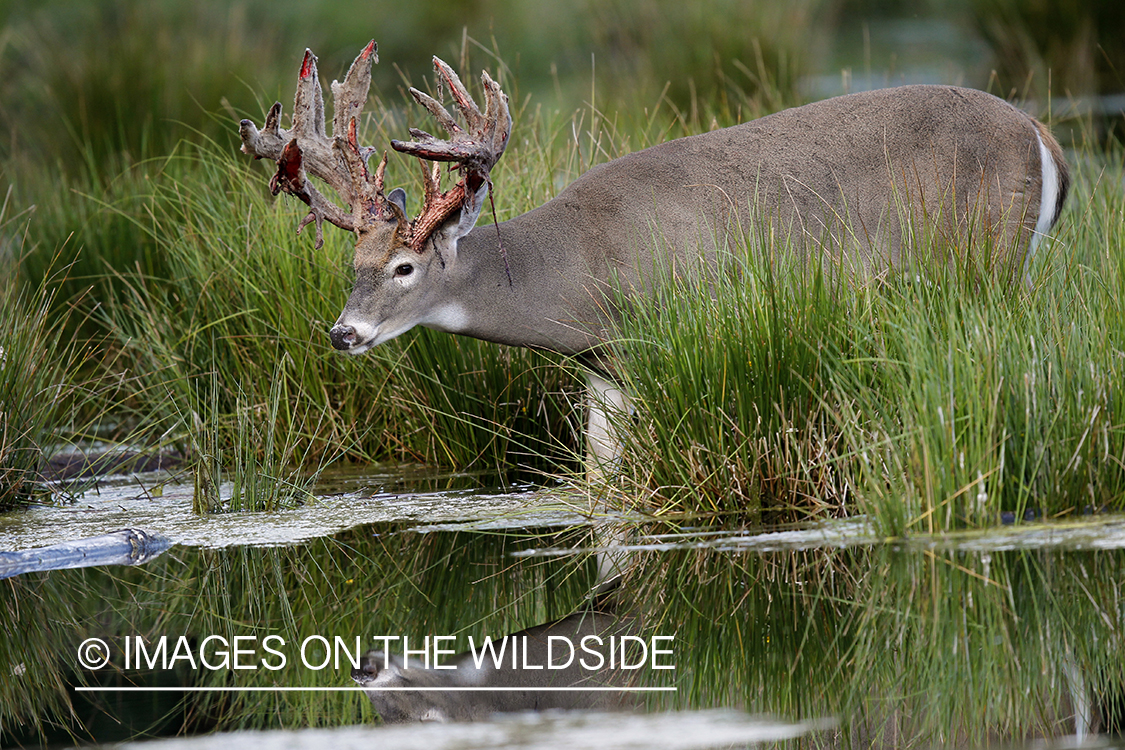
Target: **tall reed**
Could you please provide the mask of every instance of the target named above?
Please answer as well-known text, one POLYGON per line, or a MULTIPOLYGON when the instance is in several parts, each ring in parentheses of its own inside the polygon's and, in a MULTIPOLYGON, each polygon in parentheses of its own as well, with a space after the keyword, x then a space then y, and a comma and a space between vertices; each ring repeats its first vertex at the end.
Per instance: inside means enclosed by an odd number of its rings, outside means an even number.
POLYGON ((10 205, 6 199, 0 207, 0 332, 0 511, 37 499, 49 499, 42 482, 46 460, 62 443, 80 436, 104 418, 101 411, 108 388, 101 378, 100 363, 104 352, 91 342, 70 338, 67 329, 68 316, 55 313, 55 289, 67 270, 62 268, 36 285, 28 285, 18 273, 20 255, 34 250, 26 245, 31 215, 9 215, 10 205))

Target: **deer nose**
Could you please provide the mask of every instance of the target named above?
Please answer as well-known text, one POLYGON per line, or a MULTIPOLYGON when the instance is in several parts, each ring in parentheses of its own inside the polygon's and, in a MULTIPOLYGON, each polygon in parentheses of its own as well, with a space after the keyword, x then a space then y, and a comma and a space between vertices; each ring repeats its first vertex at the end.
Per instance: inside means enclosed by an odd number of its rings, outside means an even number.
POLYGON ((356 341, 356 331, 354 327, 337 323, 330 331, 330 337, 333 347, 338 350, 345 351, 353 347, 356 341))

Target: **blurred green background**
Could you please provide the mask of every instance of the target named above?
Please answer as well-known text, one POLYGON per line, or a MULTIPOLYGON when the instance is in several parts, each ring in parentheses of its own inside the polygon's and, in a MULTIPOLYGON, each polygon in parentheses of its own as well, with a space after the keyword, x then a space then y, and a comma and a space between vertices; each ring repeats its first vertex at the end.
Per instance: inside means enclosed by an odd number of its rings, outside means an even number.
POLYGON ((324 79, 337 77, 370 37, 378 40, 381 62, 375 73, 375 91, 388 94, 429 74, 429 55, 496 69, 496 54, 510 70, 519 98, 571 110, 593 101, 604 111, 665 105, 685 117, 742 119, 800 101, 898 82, 958 83, 1034 101, 1044 112, 1046 93, 1088 109, 1113 109, 1113 99, 1097 99, 1125 91, 1125 24, 1118 0, 835 0, 664 2, 657 0, 577 0, 565 3, 518 0, 446 0, 420 3, 343 1, 314 3, 285 0, 199 1, 13 0, 0 4, 0 149, 4 180, 30 199, 27 170, 88 171, 111 177, 119 163, 167 153, 179 139, 232 132, 232 113, 257 115, 275 99, 290 103, 294 74, 305 46, 318 52, 324 79))

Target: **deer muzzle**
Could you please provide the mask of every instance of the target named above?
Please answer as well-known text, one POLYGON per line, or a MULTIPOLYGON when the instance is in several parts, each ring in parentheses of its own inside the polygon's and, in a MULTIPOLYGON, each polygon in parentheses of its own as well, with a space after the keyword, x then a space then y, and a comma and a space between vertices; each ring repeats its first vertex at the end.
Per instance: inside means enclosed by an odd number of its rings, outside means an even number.
POLYGON ((356 329, 352 326, 337 323, 330 331, 330 336, 331 342, 334 348, 341 351, 346 351, 352 348, 356 344, 357 338, 357 334, 356 329))

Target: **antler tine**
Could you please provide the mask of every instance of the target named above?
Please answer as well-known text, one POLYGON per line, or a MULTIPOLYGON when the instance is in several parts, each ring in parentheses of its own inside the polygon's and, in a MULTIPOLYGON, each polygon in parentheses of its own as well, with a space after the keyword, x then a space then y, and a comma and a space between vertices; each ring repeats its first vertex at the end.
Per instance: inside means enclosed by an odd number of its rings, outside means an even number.
MULTIPOLYGON (((416 101, 428 109, 443 128, 449 133, 458 133, 463 131, 443 105, 422 91, 411 87, 409 91, 416 101)), ((423 131, 412 128, 410 130, 412 137, 432 140, 433 136, 423 131)))
POLYGON ((410 133, 415 140, 406 142, 393 140, 392 147, 397 151, 435 162, 455 162, 462 173, 462 179, 446 193, 441 193, 438 182, 440 172, 436 169, 428 175, 424 168, 425 196, 422 211, 411 224, 410 245, 420 251, 432 231, 455 212, 462 209, 462 219, 471 227, 481 208, 482 187, 489 183, 490 171, 502 154, 507 144, 511 128, 511 119, 506 97, 496 82, 485 73, 482 78, 486 99, 486 110, 483 114, 453 69, 435 56, 434 63, 438 75, 439 91, 446 86, 450 89, 455 105, 466 123, 463 129, 442 104, 425 93, 412 88, 410 92, 416 100, 430 112, 449 135, 449 140, 441 140, 423 131, 411 128, 410 133))
POLYGON ((317 70, 317 58, 307 47, 300 71, 294 102, 294 112, 292 118, 292 132, 310 139, 317 138, 326 140, 323 93, 317 70))
POLYGON ((492 150, 498 154, 502 154, 506 148, 511 132, 511 117, 508 108, 508 98, 502 91, 498 83, 491 78, 485 70, 482 74, 482 81, 486 94, 486 117, 485 130, 493 135, 492 150))
POLYGON ((438 74, 439 93, 443 79, 449 89, 457 107, 464 117, 470 132, 481 131, 483 124, 483 118, 475 102, 455 71, 443 61, 435 56, 433 60, 434 66, 438 74))
POLYGON ((350 121, 358 118, 366 102, 371 80, 372 65, 378 62, 377 47, 373 39, 360 53, 350 67, 342 84, 335 81, 331 84, 334 102, 333 133, 336 137, 348 132, 350 121))
POLYGON ((466 122, 467 130, 461 128, 442 105, 431 97, 415 89, 410 90, 415 99, 429 110, 449 134, 449 140, 440 140, 423 131, 411 130, 414 141, 391 141, 395 150, 429 160, 456 162, 476 173, 479 178, 486 179, 491 168, 501 156, 506 146, 511 127, 511 120, 506 97, 495 82, 486 73, 482 77, 486 98, 486 112, 482 114, 457 75, 446 63, 435 57, 434 63, 439 75, 452 92, 455 104, 466 122))
POLYGON ((294 195, 310 206, 310 212, 301 222, 298 232, 311 222, 316 221, 318 249, 323 243, 322 224, 325 220, 349 231, 357 229, 376 216, 390 217, 391 211, 383 194, 381 182, 373 184, 365 163, 376 149, 357 146, 355 135, 355 123, 367 98, 373 64, 378 60, 376 43, 372 40, 357 56, 342 84, 333 80, 331 86, 334 102, 333 136, 326 135, 323 94, 317 71, 317 57, 307 49, 300 70, 290 131, 279 128, 281 104, 275 103, 267 116, 263 131, 259 132, 250 120, 244 120, 239 124, 243 151, 257 158, 268 158, 278 162, 278 172, 271 181, 271 189, 275 195, 280 191, 294 195), (351 213, 339 208, 317 190, 307 177, 310 173, 330 185, 351 208, 351 213))

